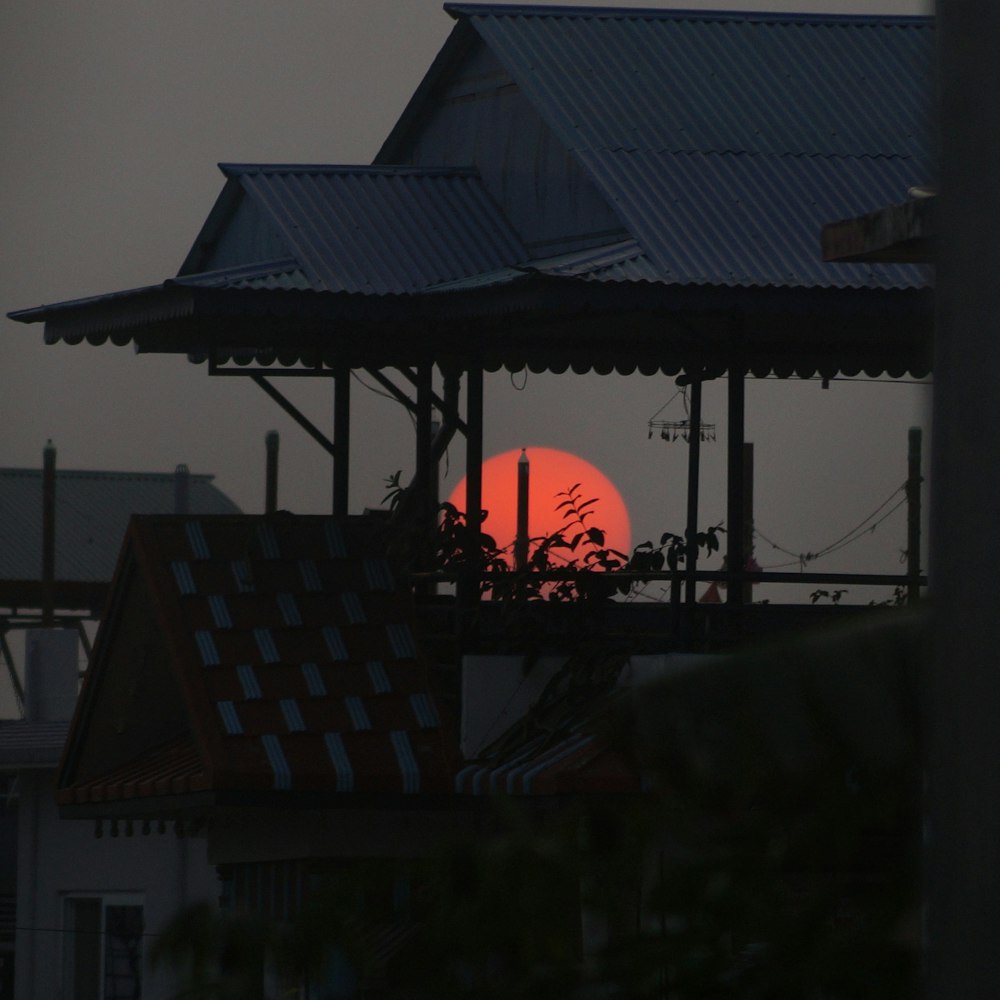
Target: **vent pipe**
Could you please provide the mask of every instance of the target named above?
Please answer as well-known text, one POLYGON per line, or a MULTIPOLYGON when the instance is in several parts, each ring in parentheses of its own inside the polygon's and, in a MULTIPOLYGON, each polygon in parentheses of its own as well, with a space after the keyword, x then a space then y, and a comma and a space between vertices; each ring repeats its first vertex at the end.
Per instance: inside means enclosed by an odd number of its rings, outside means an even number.
POLYGON ((277 509, 278 487, 278 461, 280 438, 277 430, 270 430, 265 436, 266 460, 265 505, 265 514, 274 514, 277 509))
POLYGON ((50 438, 43 449, 42 494, 42 565, 41 569, 42 589, 42 619, 44 627, 50 627, 54 624, 55 598, 55 510, 56 488, 56 450, 50 438))
POLYGON ((185 515, 189 513, 190 501, 190 475, 188 466, 184 464, 178 464, 175 469, 174 476, 174 514, 185 515))

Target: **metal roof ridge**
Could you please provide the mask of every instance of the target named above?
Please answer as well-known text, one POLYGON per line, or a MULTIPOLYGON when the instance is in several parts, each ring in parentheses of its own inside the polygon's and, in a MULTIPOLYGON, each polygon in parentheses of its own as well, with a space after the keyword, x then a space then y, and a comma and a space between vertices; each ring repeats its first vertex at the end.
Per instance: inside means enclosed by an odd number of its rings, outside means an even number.
MULTIPOLYGON (((81 470, 56 468, 56 479, 62 478, 126 479, 136 479, 173 481, 176 476, 176 470, 167 472, 153 472, 118 470, 81 470)), ((34 468, 12 467, 0 467, 0 477, 26 476, 40 478, 43 470, 34 468)), ((205 473, 195 473, 188 471, 189 480, 210 481, 216 479, 215 474, 205 473)))
POLYGON ((212 270, 180 275, 165 280, 163 286, 195 284, 200 280, 219 277, 248 277, 263 276, 281 273, 302 268, 297 258, 291 255, 286 255, 279 258, 224 267, 212 270))
POLYGON ((217 165, 226 177, 236 177, 248 174, 286 174, 291 173, 329 175, 348 174, 368 174, 376 176, 465 177, 480 177, 479 170, 474 166, 457 166, 445 165, 433 167, 398 164, 328 164, 276 163, 239 163, 221 162, 217 165))
MULTIPOLYGON (((793 159, 839 161, 919 161, 919 157, 909 153, 888 152, 867 152, 814 151, 798 149, 775 150, 771 149, 749 149, 730 146, 715 148, 673 148, 668 145, 639 151, 648 155, 659 156, 663 155, 676 156, 702 157, 725 156, 768 159, 793 159)), ((593 146, 593 152, 606 153, 615 153, 623 151, 609 146, 593 146)), ((632 154, 633 150, 624 150, 628 154, 632 154)))
POLYGON ((445 2, 444 11, 455 19, 466 17, 549 17, 629 20, 634 19, 667 20, 724 21, 811 23, 816 24, 839 24, 920 25, 933 24, 933 15, 859 14, 840 14, 815 12, 755 11, 650 7, 608 7, 602 6, 468 3, 464 2, 445 2))

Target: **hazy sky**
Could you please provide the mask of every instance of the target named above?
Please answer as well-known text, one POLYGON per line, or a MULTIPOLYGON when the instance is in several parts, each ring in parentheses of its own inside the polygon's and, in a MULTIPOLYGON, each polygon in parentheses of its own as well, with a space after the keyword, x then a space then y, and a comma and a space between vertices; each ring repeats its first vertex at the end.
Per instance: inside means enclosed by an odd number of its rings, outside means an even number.
MULTIPOLYGON (((64 3, 53 0, 6 0, 0 7, 0 108, 3 269, 0 275, 0 312, 162 281, 176 273, 222 185, 219 161, 369 163, 453 25, 437 0, 308 0, 280 5, 262 0, 64 3)), ((326 512, 330 502, 330 474, 323 453, 248 380, 212 378, 180 357, 136 356, 130 347, 42 346, 42 328, 3 321, 0 349, 2 397, 1 465, 38 467, 46 438, 54 439, 61 468, 167 471, 183 461, 194 471, 215 473, 218 485, 250 513, 263 507, 264 433, 272 427, 282 432, 280 505, 299 512, 326 512)), ((817 551, 861 521, 906 478, 906 427, 924 421, 926 390, 864 383, 768 382, 748 383, 749 436, 756 443, 756 520, 761 532, 796 552, 817 551)), ((686 457, 681 447, 647 439, 646 422, 676 391, 672 378, 500 375, 487 380, 487 453, 533 444, 570 448, 597 465, 617 483, 632 511, 636 540, 683 528, 686 457)), ((355 386, 352 509, 380 504, 383 478, 399 468, 412 470, 412 430, 399 407, 355 386)), ((705 390, 704 419, 719 423, 719 440, 703 450, 702 524, 724 519, 725 389, 721 382, 705 390)), ((898 571, 898 552, 905 544, 905 518, 900 513, 869 539, 812 568, 898 571)), ((927 6, 911 2, 731 3, 729 8, 924 13, 927 6)), ((278 383, 320 426, 329 427, 331 408, 327 386, 278 383)), ((456 445, 444 489, 460 478, 465 457, 456 445)), ((788 558, 759 548, 758 561, 766 567, 788 558)), ((683 417, 678 399, 663 417, 683 417)), ((685 0, 683 7, 721 6, 685 0)))

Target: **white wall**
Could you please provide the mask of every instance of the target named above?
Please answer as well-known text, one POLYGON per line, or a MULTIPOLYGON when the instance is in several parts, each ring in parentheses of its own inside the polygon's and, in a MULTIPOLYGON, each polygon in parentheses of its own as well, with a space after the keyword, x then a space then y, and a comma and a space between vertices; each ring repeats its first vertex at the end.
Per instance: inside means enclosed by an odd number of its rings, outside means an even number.
MULTIPOLYGON (((106 823, 103 837, 97 839, 93 821, 60 819, 53 796, 54 771, 33 771, 20 773, 16 963, 15 1000, 63 996, 60 985, 63 941, 63 900, 67 894, 121 892, 143 896, 146 934, 144 941, 144 965, 155 935, 183 905, 202 899, 217 899, 219 890, 215 869, 207 863, 205 841, 198 838, 177 838, 170 827, 165 834, 110 837, 106 823)), ((166 1000, 174 994, 166 976, 153 974, 145 967, 142 997, 146 1000, 166 1000)))

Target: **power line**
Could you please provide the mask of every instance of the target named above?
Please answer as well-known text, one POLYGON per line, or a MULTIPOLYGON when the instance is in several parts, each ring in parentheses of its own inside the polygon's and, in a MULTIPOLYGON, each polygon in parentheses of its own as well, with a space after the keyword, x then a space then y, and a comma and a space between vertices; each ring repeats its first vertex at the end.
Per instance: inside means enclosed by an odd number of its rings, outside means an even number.
POLYGON ((901 492, 905 494, 906 484, 897 489, 873 511, 856 526, 823 548, 813 552, 797 553, 777 543, 755 527, 754 534, 774 549, 791 557, 795 561, 762 567, 762 569, 778 569, 796 565, 803 567, 808 563, 840 550, 857 541, 866 534, 870 534, 902 506, 906 503, 907 499, 905 495, 881 517, 875 520, 878 516, 901 492))

